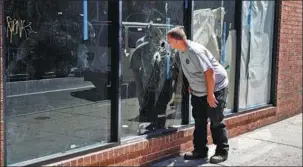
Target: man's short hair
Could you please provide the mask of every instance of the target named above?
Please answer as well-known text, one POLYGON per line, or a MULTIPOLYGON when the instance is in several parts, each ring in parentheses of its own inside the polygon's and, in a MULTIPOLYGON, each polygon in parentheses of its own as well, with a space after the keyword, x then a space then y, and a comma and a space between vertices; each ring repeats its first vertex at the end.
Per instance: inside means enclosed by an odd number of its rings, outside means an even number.
POLYGON ((167 32, 167 36, 169 36, 174 39, 179 40, 183 40, 187 38, 185 32, 184 33, 184 28, 180 26, 176 26, 178 27, 175 27, 171 29, 167 32))

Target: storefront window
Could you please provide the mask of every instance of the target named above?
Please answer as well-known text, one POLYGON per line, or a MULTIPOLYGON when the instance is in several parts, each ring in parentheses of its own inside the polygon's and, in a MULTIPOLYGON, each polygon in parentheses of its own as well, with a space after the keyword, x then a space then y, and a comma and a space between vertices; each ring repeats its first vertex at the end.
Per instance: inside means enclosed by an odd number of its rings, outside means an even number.
POLYGON ((121 84, 122 92, 122 137, 127 137, 145 134, 161 129, 172 127, 181 124, 181 97, 182 77, 179 76, 180 67, 176 56, 176 52, 170 50, 166 44, 166 32, 173 26, 183 24, 183 11, 184 1, 149 1, 125 0, 123 3, 122 14, 123 12, 123 31, 122 61, 122 80, 121 84))
POLYGON ((241 67, 239 106, 240 111, 246 109, 258 107, 263 106, 268 104, 270 99, 271 71, 273 39, 274 7, 275 1, 242 1, 242 36, 241 67))
POLYGON ((227 105, 225 110, 226 114, 229 114, 233 108, 234 90, 234 84, 236 49, 236 43, 235 16, 235 1, 194 1, 194 7, 192 23, 193 29, 193 40, 205 46, 224 67, 227 71, 229 80, 229 88, 228 86, 229 93, 227 99, 227 105))
POLYGON ((7 164, 10 165, 48 156, 55 156, 89 146, 109 142, 110 122, 110 104, 107 91, 110 73, 109 68, 110 54, 107 42, 107 36, 110 25, 108 19, 108 7, 106 1, 97 0, 4 0, 4 21, 3 25, 5 42, 5 52, 4 56, 6 71, 6 82, 4 87, 6 95, 6 105, 5 112, 7 128, 6 130, 7 164))

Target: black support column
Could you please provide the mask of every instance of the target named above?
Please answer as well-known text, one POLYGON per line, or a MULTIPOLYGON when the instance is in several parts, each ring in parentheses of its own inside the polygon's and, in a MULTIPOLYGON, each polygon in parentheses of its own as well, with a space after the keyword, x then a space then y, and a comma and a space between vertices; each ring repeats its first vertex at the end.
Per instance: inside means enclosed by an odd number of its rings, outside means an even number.
POLYGON ((236 38, 236 62, 235 71, 235 82, 234 87, 235 85, 234 92, 234 106, 233 112, 238 112, 239 108, 239 94, 240 84, 240 80, 241 56, 241 51, 242 35, 242 31, 241 27, 242 23, 242 0, 236 0, 235 9, 235 20, 236 38))
POLYGON ((273 39, 273 43, 272 60, 272 64, 271 79, 270 100, 270 104, 277 106, 277 83, 277 59, 279 48, 279 35, 281 20, 281 10, 282 0, 277 0, 273 3, 275 3, 274 20, 274 26, 273 39))
MULTIPOLYGON (((190 103, 189 102, 189 94, 188 89, 189 85, 187 80, 185 76, 183 74, 183 79, 182 96, 182 106, 181 110, 182 116, 182 125, 186 125, 190 124, 191 120, 190 121, 189 107, 190 103)), ((184 29, 188 39, 192 40, 192 20, 193 4, 193 0, 184 0, 184 14, 183 19, 184 17, 183 25, 184 23, 184 29)))
POLYGON ((108 0, 108 7, 109 21, 111 22, 110 27, 108 33, 108 39, 109 45, 111 52, 111 85, 110 89, 111 109, 111 121, 110 126, 111 130, 110 131, 110 142, 116 142, 120 143, 120 137, 121 129, 120 131, 121 117, 121 86, 120 82, 121 74, 121 57, 120 53, 121 53, 122 30, 122 0, 108 0))

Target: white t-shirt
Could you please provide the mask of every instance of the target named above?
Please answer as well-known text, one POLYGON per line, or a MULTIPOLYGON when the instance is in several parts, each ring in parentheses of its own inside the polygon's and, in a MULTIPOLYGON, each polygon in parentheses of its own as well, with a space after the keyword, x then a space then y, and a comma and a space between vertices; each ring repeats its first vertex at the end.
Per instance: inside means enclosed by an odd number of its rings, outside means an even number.
POLYGON ((228 76, 226 71, 224 68, 207 49, 202 45, 198 43, 188 40, 187 41, 188 49, 184 52, 180 52, 180 59, 184 75, 185 75, 189 83, 189 84, 193 91, 192 94, 199 97, 207 95, 207 89, 206 82, 204 74, 204 72, 210 69, 214 70, 215 78, 215 86, 214 90, 215 92, 227 87, 228 85, 228 76))

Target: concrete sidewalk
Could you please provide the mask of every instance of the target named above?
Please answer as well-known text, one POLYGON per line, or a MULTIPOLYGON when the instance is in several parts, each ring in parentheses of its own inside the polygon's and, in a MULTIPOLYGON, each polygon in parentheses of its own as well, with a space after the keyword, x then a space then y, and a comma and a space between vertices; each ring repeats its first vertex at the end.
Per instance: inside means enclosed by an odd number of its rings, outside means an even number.
MULTIPOLYGON (((302 113, 300 114, 285 120, 279 122, 256 130, 233 138, 229 139, 230 147, 230 151, 228 160, 222 163, 216 165, 205 162, 201 160, 185 161, 182 156, 180 156, 169 159, 153 164, 152 166, 302 166, 302 113)), ((210 156, 212 156, 215 148, 214 145, 210 145, 210 156)))

